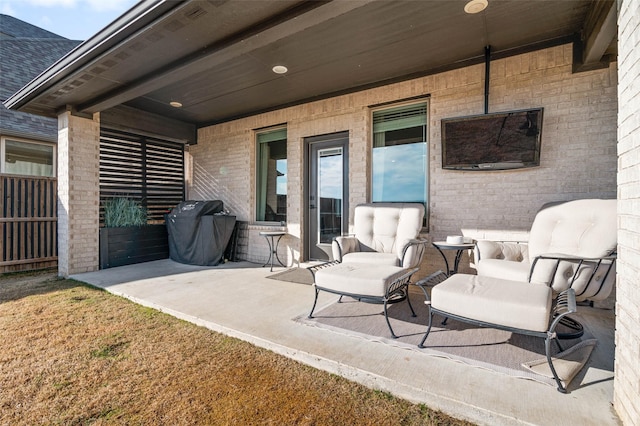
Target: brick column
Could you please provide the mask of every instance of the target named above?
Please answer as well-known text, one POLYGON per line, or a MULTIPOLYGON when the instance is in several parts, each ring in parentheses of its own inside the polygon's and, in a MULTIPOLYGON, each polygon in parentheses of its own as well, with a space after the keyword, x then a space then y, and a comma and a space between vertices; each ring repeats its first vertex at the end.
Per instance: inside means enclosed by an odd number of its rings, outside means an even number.
POLYGON ((66 111, 58 116, 58 148, 57 163, 58 185, 58 269, 59 275, 66 277, 73 274, 97 270, 99 262, 99 135, 100 128, 99 114, 95 114, 92 119, 83 118, 66 111))
POLYGON ((619 98, 618 111, 618 275, 616 298, 616 341, 614 392, 614 407, 624 425, 640 425, 640 264, 640 172, 640 1, 620 0, 618 22, 618 69, 619 77, 618 94, 619 98))

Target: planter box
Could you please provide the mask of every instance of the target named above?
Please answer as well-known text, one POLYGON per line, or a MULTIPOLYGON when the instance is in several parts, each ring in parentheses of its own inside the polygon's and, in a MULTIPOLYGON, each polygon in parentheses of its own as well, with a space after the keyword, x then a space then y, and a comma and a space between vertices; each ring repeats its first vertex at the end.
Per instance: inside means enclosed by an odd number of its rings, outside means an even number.
POLYGON ((100 269, 102 269, 133 264, 169 258, 169 254, 168 237, 166 225, 163 224, 159 225, 151 225, 136 227, 100 228, 99 238, 100 246, 99 255, 100 269))

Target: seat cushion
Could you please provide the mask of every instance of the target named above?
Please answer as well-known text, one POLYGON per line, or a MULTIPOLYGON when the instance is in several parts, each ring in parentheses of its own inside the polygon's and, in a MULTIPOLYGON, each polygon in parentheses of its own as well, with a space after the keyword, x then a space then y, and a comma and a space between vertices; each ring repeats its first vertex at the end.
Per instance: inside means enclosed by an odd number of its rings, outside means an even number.
POLYGON ((378 265, 395 266, 399 266, 400 261, 398 257, 395 253, 364 252, 353 252, 347 254, 343 256, 342 261, 344 263, 362 263, 378 265))
POLYGON ((477 262, 476 267, 478 275, 513 281, 518 281, 527 282, 530 269, 530 265, 528 261, 512 261, 499 259, 483 258, 477 262))
POLYGON ((318 287, 340 293, 346 293, 366 296, 379 297, 383 297, 391 284, 399 277, 403 275, 407 270, 400 267, 392 266, 364 264, 357 264, 341 263, 341 264, 323 269, 318 270, 315 275, 315 283, 318 287))
POLYGON ((498 279, 490 277, 462 274, 456 274, 434 287, 431 296, 431 304, 435 309, 470 319, 513 328, 541 332, 548 331, 550 314, 552 305, 552 290, 548 286, 498 279))

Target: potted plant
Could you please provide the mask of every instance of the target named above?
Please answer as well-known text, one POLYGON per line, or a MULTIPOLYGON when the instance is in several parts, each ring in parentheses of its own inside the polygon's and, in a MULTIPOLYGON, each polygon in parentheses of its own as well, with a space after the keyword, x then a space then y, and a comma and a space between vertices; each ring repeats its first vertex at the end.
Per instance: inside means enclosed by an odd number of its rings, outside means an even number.
POLYGON ((118 197, 106 200, 103 204, 104 208, 104 227, 107 228, 137 226, 142 226, 147 224, 147 211, 141 204, 134 200, 124 197, 118 197))
POLYGON ((165 224, 159 224, 151 225, 147 224, 147 211, 138 201, 125 197, 117 197, 103 201, 104 217, 104 227, 100 228, 100 265, 101 269, 162 259, 169 257, 167 230, 165 224))

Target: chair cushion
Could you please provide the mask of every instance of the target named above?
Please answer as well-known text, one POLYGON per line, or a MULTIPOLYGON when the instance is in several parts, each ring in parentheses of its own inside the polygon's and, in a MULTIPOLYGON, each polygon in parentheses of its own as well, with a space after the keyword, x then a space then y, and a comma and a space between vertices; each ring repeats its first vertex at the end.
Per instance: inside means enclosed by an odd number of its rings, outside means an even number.
POLYGON ((354 221, 354 233, 360 243, 360 251, 371 251, 387 253, 394 253, 399 259, 402 255, 402 251, 407 243, 411 240, 417 238, 420 232, 424 215, 424 205, 417 203, 373 203, 359 205, 355 208, 354 221))
POLYGON ((476 261, 487 259, 498 259, 517 262, 528 261, 528 246, 525 241, 520 243, 514 242, 505 242, 485 240, 478 240, 476 243, 476 261))
POLYGON ((550 314, 552 305, 552 290, 546 286, 473 275, 461 274, 456 274, 432 288, 431 303, 434 308, 442 311, 467 318, 484 322, 514 328, 542 332, 548 330, 550 314))
POLYGON ((343 256, 342 261, 344 263, 364 263, 378 265, 399 266, 399 259, 395 253, 364 252, 353 252, 347 254, 343 256))
POLYGON ((337 236, 332 242, 332 250, 333 260, 342 261, 342 257, 347 254, 353 252, 359 251, 359 242, 355 236, 337 236))
POLYGON ((391 284, 407 270, 400 267, 379 265, 341 263, 341 264, 323 269, 318 270, 315 275, 315 285, 319 287, 341 293, 347 293, 366 296, 379 297, 383 297, 391 284))
POLYGON ((530 265, 528 261, 522 262, 488 258, 490 259, 482 259, 477 263, 476 267, 478 275, 514 281, 520 281, 524 282, 528 281, 528 276, 530 269, 530 265))
POLYGON ((537 213, 531 228, 529 243, 529 251, 530 263, 538 255, 550 253, 560 253, 587 258, 599 258, 609 255, 617 249, 617 203, 615 199, 608 200, 598 199, 583 199, 560 203, 547 204, 537 213))
MULTIPOLYGON (((617 201, 613 199, 582 199, 559 203, 545 204, 537 214, 531 228, 529 244, 530 263, 536 256, 555 253, 586 258, 598 258, 610 255, 617 250, 617 201)), ((533 271, 531 282, 550 282, 553 276, 553 291, 560 292, 571 286, 575 291, 577 301, 586 300, 589 293, 595 295, 588 298, 592 300, 602 300, 609 295, 615 281, 615 274, 609 274, 605 283, 600 280, 589 282, 596 263, 582 265, 575 281, 571 281, 579 264, 564 262, 556 269, 556 261, 545 260, 538 263, 533 271)), ((596 278, 604 275, 598 272, 596 278)))
MULTIPOLYGON (((555 254, 561 257, 598 258, 609 256, 617 249, 617 201, 613 199, 581 199, 570 201, 545 204, 536 215, 529 234, 528 251, 522 251, 522 257, 529 256, 521 263, 530 267, 538 256, 555 254)), ((615 285, 615 265, 609 272, 610 261, 598 266, 597 262, 582 262, 563 261, 558 264, 555 260, 539 260, 532 269, 530 282, 551 285, 554 292, 559 293, 570 287, 574 289, 577 301, 589 300, 594 301, 603 300, 608 297, 615 285)), ((520 267, 508 260, 520 260, 516 246, 511 246, 507 243, 479 242, 476 247, 475 257, 478 274, 513 280, 528 280, 529 273, 520 275, 520 267)))

